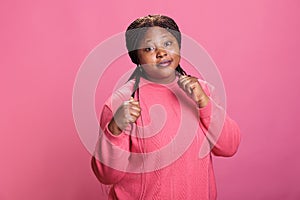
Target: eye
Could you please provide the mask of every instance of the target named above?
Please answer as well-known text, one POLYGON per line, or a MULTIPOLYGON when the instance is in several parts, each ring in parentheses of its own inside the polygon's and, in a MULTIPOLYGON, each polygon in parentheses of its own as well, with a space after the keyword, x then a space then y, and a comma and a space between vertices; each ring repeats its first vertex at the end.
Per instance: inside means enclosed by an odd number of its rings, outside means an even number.
POLYGON ((152 47, 147 47, 143 49, 145 50, 143 51, 150 52, 152 51, 156 48, 152 47))
POLYGON ((164 46, 167 47, 172 45, 172 42, 170 41, 168 41, 164 43, 164 46))

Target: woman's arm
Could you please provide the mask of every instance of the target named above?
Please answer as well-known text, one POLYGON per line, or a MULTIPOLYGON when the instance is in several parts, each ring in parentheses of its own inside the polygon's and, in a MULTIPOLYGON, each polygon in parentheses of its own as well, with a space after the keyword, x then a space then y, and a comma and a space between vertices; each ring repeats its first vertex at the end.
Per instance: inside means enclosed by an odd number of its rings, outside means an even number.
POLYGON ((119 135, 115 135, 109 130, 108 126, 113 118, 113 114, 110 108, 106 104, 103 109, 100 121, 100 128, 101 128, 99 137, 91 163, 93 171, 100 182, 104 184, 114 184, 121 180, 125 174, 126 168, 128 164, 129 152, 129 136, 122 131, 119 135))
POLYGON ((202 144, 207 146, 201 147, 200 155, 201 157, 207 155, 211 150, 215 155, 222 156, 230 156, 234 155, 238 148, 240 141, 240 132, 238 127, 236 123, 228 116, 223 108, 216 104, 210 96, 210 92, 205 82, 195 77, 189 76, 181 76, 179 79, 178 84, 189 97, 194 100, 199 110, 200 120, 200 126, 205 134, 207 140, 202 144))
POLYGON ((234 121, 228 116, 223 108, 218 105, 212 100, 206 107, 199 109, 200 117, 200 125, 206 135, 210 145, 210 149, 211 149, 214 155, 228 157, 232 156, 236 153, 241 140, 239 128, 235 121, 234 121))

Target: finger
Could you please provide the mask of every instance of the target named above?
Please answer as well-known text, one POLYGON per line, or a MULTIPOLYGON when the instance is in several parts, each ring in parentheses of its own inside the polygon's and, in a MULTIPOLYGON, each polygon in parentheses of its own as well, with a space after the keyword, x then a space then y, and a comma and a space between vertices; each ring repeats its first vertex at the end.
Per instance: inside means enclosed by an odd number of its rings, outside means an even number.
POLYGON ((179 77, 179 80, 190 79, 195 79, 196 77, 189 75, 183 75, 179 77))
POLYGON ((129 106, 130 102, 130 100, 126 101, 124 101, 123 104, 123 106, 129 106))
POLYGON ((182 79, 178 81, 178 83, 179 87, 183 89, 184 90, 185 89, 185 85, 187 80, 186 79, 182 79))
POLYGON ((187 82, 185 86, 187 92, 188 91, 191 95, 195 92, 193 91, 199 87, 200 90, 201 88, 201 87, 197 79, 192 79, 188 82, 187 82))
POLYGON ((134 101, 129 101, 129 104, 137 106, 139 106, 139 101, 132 100, 134 101))
POLYGON ((191 96, 195 95, 195 91, 197 87, 197 83, 195 81, 193 84, 192 82, 189 86, 190 94, 191 96))
POLYGON ((180 77, 178 81, 178 84, 181 85, 182 85, 183 82, 188 78, 190 77, 183 75, 181 76, 180 77))
POLYGON ((191 83, 189 87, 190 87, 190 88, 193 93, 194 88, 195 90, 197 86, 197 82, 192 82, 194 83, 191 83))
POLYGON ((139 102, 132 97, 130 97, 129 102, 130 103, 134 103, 135 104, 139 102))
POLYGON ((188 82, 185 87, 187 89, 185 89, 188 93, 188 94, 192 95, 193 91, 193 88, 191 87, 192 83, 190 82, 188 82))
POLYGON ((138 105, 139 103, 140 102, 136 100, 132 97, 129 97, 131 98, 127 101, 131 104, 138 105))
POLYGON ((188 78, 184 80, 180 83, 183 84, 181 86, 184 90, 185 91, 189 93, 191 93, 190 86, 192 82, 192 79, 188 78))
POLYGON ((142 109, 138 106, 132 105, 128 108, 131 110, 135 110, 133 111, 140 112, 141 110, 142 109))
POLYGON ((122 106, 124 110, 134 107, 134 109, 138 109, 136 110, 140 109, 139 102, 137 101, 127 100, 129 101, 124 101, 122 106))
POLYGON ((195 77, 187 76, 184 77, 179 80, 179 84, 184 85, 188 82, 194 81, 193 82, 197 80, 195 77))
POLYGON ((137 111, 135 112, 140 112, 141 110, 142 109, 138 106, 131 105, 130 108, 131 109, 137 111))
POLYGON ((130 111, 131 118, 130 116, 131 119, 133 117, 135 119, 134 122, 140 115, 140 113, 135 111, 130 111))

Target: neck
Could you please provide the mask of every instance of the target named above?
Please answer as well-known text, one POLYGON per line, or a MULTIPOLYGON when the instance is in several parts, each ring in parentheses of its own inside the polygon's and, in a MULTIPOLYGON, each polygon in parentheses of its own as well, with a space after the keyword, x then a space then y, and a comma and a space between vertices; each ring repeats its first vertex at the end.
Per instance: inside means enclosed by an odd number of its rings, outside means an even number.
POLYGON ((176 78, 176 73, 174 73, 174 75, 168 77, 163 79, 159 79, 151 78, 146 75, 142 76, 147 80, 158 84, 168 84, 173 82, 176 78))

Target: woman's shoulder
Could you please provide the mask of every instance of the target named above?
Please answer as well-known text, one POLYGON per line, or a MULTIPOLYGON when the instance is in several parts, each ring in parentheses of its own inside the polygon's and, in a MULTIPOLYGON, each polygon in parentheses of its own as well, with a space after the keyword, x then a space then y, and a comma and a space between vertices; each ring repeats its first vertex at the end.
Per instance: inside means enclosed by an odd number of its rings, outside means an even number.
POLYGON ((110 108, 113 105, 118 105, 122 103, 124 101, 129 100, 132 93, 133 87, 135 80, 129 80, 123 85, 114 91, 113 91, 111 96, 110 97, 106 102, 106 106, 107 104, 110 108))
POLYGON ((123 96, 127 99, 128 96, 130 98, 131 95, 133 91, 132 92, 133 88, 133 86, 135 81, 134 79, 132 80, 127 81, 124 85, 123 85, 116 90, 114 91, 112 95, 115 96, 115 95, 118 96, 123 96))

